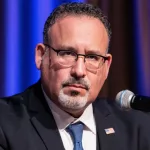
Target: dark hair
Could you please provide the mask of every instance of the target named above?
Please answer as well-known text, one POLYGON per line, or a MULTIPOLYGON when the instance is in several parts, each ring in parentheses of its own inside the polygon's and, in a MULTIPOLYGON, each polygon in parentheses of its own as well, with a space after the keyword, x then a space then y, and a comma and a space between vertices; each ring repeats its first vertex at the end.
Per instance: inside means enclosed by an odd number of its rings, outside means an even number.
POLYGON ((93 6, 94 5, 78 2, 73 2, 71 3, 66 3, 62 4, 53 10, 53 11, 47 19, 44 26, 43 35, 43 42, 46 43, 48 42, 48 31, 51 26, 55 23, 57 19, 61 18, 68 15, 84 15, 96 18, 98 18, 104 25, 108 34, 109 39, 110 41, 111 33, 110 26, 108 22, 107 17, 104 15, 99 7, 93 6))

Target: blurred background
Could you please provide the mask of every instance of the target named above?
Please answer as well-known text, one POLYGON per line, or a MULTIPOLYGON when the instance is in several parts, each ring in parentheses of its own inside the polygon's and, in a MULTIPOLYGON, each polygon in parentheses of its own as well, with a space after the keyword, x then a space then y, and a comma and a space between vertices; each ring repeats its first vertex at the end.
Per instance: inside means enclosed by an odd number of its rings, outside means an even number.
MULTIPOLYGON (((121 90, 128 89, 134 92, 134 93, 143 95, 150 96, 150 0, 81 0, 77 2, 84 2, 93 4, 99 6, 107 17, 111 25, 112 31, 112 37, 110 45, 110 52, 113 56, 113 61, 109 75, 109 76, 101 92, 100 91, 100 96, 104 97, 115 98, 116 94, 121 90)), ((71 2, 71 0, 1 0, 0 3, 0 50, 0 97, 8 96, 22 91, 29 86, 34 83, 39 79, 40 75, 38 70, 36 69, 34 59, 34 51, 35 47, 38 42, 42 42, 42 35, 44 23, 46 19, 54 8, 60 4, 66 2, 71 2)))

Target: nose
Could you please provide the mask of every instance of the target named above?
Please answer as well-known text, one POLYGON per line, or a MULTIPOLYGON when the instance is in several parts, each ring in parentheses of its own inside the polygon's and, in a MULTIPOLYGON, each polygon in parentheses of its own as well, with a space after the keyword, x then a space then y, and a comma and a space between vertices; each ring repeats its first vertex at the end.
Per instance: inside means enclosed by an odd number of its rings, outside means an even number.
POLYGON ((75 77, 76 78, 84 78, 86 75, 86 69, 84 60, 84 56, 78 56, 78 58, 74 65, 72 66, 71 71, 71 76, 75 77))

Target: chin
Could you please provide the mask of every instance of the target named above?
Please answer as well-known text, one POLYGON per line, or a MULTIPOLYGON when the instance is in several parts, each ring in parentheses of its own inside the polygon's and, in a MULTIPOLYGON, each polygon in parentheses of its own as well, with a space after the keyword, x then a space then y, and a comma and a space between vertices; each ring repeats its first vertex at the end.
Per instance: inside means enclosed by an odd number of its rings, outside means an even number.
POLYGON ((89 93, 88 92, 85 96, 75 95, 70 95, 64 94, 63 90, 61 90, 59 94, 59 98, 58 99, 59 103, 61 106, 62 107, 66 110, 75 111, 83 110, 86 106, 88 101, 88 97, 89 93))

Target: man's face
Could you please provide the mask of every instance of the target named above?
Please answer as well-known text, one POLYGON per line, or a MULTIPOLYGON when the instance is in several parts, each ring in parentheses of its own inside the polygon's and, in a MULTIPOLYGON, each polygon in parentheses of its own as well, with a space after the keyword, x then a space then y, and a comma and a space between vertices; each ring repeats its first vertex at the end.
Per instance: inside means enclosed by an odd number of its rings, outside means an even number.
POLYGON ((97 19, 92 17, 82 16, 79 17, 75 16, 68 16, 61 19, 57 20, 55 24, 51 27, 48 33, 50 41, 47 43, 57 50, 72 50, 79 54, 97 54, 105 56, 108 56, 109 59, 105 61, 106 62, 95 71, 88 70, 85 65, 84 57, 80 56, 73 66, 67 67, 59 63, 57 53, 41 44, 38 44, 36 48, 36 62, 37 68, 41 70, 41 76, 42 84, 46 93, 54 103, 64 110, 70 113, 79 112, 84 110, 88 104, 92 103, 96 98, 104 82, 107 77, 112 58, 110 54, 106 54, 108 46, 108 36, 105 28, 101 22, 97 19), (43 50, 48 49, 48 52, 44 53, 43 50))

